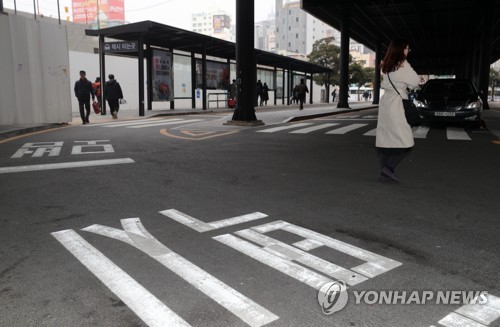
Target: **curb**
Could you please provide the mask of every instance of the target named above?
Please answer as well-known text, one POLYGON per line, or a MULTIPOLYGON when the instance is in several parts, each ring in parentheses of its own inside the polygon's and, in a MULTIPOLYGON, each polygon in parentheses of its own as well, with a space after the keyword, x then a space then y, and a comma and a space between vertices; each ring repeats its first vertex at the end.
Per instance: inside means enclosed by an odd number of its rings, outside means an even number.
POLYGON ((292 117, 291 119, 287 120, 287 122, 294 122, 324 117, 340 114, 356 112, 375 108, 379 107, 374 105, 375 106, 370 107, 366 107, 357 109, 348 109, 327 113, 309 115, 292 117))
POLYGON ((4 140, 10 138, 21 135, 40 131, 47 130, 55 128, 64 127, 70 125, 67 123, 51 123, 53 124, 48 124, 30 127, 4 132, 0 132, 0 140, 4 140))

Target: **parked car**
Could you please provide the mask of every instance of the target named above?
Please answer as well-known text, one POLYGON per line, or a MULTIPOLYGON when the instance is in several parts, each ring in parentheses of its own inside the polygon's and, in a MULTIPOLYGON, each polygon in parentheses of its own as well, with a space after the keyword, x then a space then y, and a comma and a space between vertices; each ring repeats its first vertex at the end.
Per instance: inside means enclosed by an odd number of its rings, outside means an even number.
POLYGON ((462 79, 434 79, 428 81, 417 94, 414 101, 422 118, 426 121, 459 122, 468 124, 475 128, 480 128, 481 124, 481 114, 483 105, 478 92, 474 85, 470 80, 462 79))

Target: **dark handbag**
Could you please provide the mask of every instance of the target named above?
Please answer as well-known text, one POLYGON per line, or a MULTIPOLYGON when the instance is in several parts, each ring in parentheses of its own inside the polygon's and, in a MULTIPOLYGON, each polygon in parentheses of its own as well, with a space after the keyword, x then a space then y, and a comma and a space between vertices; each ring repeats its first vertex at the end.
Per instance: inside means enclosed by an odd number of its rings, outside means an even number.
POLYGON ((391 84, 402 100, 403 106, 405 113, 405 115, 407 122, 411 127, 418 126, 421 124, 421 118, 419 114, 418 110, 412 101, 403 98, 392 82, 388 73, 387 75, 389 80, 391 84))

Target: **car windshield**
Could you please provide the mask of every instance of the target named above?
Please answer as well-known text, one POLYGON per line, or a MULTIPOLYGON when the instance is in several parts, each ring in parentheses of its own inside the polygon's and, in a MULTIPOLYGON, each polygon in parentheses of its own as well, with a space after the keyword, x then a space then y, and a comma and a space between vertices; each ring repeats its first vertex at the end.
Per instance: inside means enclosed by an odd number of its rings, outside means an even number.
POLYGON ((445 94, 470 95, 474 94, 474 90, 470 84, 464 81, 447 81, 445 82, 435 82, 429 83, 423 88, 422 92, 428 95, 440 95, 445 94))

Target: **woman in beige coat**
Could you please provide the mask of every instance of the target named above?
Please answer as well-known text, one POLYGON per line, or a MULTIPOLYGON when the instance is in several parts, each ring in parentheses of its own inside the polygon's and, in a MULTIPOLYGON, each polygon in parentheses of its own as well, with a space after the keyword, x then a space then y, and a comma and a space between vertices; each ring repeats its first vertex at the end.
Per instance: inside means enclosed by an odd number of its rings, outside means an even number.
POLYGON ((411 128, 406 120, 401 96, 408 98, 407 89, 414 89, 419 86, 420 78, 406 60, 407 56, 410 51, 409 44, 404 40, 398 39, 391 42, 383 60, 381 64, 381 70, 383 79, 381 85, 385 92, 380 100, 377 126, 376 141, 377 152, 380 159, 380 172, 379 181, 384 182, 394 181, 399 183, 399 179, 395 172, 395 168, 414 146, 414 141, 411 128), (398 94, 390 82, 389 78, 397 89, 401 95, 398 94))

